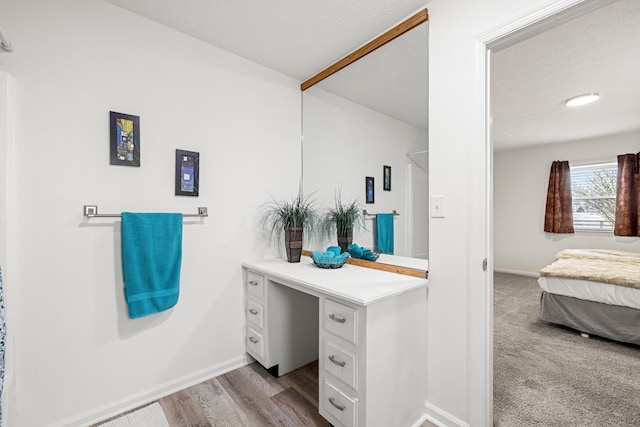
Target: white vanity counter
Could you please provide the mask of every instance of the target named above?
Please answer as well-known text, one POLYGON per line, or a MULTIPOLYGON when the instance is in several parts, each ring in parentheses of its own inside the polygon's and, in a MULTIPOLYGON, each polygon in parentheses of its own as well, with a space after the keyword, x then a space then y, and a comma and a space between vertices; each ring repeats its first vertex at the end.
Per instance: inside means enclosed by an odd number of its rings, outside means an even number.
POLYGON ((338 269, 322 269, 315 266, 309 257, 303 256, 300 263, 289 263, 284 260, 265 260, 242 263, 245 293, 246 327, 245 343, 247 352, 274 375, 279 376, 315 360, 319 360, 319 413, 336 427, 417 425, 424 415, 426 400, 426 339, 427 279, 409 276, 347 264, 338 269))
POLYGON ((282 280, 294 281, 297 287, 305 288, 309 293, 335 297, 358 305, 365 306, 380 300, 427 286, 427 279, 413 277, 347 264, 338 269, 323 269, 316 266, 310 257, 302 256, 300 263, 289 263, 284 260, 266 260, 243 263, 243 267, 258 272, 264 273, 282 280))

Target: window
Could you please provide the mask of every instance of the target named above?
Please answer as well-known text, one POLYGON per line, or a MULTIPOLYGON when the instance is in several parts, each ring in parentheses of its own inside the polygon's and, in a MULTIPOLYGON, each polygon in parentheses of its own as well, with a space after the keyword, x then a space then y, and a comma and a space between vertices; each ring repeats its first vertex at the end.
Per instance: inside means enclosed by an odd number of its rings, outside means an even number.
POLYGON ((599 164, 571 167, 571 174, 574 228, 578 230, 601 231, 612 231, 614 227, 617 171, 617 163, 603 163, 599 164))

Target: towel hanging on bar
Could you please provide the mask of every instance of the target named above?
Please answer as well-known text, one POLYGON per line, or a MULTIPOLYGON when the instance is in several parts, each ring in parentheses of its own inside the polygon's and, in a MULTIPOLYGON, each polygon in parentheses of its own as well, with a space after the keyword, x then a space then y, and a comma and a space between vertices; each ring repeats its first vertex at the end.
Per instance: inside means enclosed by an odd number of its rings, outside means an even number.
POLYGON ((376 215, 376 247, 377 251, 387 254, 393 255, 394 251, 394 213, 383 213, 376 215))
POLYGON ((182 214, 176 213, 140 213, 122 212, 122 261, 125 298, 128 306, 128 313, 131 318, 136 318, 166 310, 178 303, 182 248, 182 214))

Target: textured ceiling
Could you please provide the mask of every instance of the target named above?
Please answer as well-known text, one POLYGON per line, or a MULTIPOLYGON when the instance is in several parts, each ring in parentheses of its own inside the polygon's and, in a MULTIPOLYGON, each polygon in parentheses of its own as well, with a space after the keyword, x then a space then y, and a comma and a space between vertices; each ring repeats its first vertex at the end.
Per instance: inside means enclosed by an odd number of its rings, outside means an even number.
POLYGON ((216 0, 104 0, 113 4, 174 29, 274 69, 303 81, 417 11, 425 7, 429 0, 216 0))
MULTIPOLYGON (((524 40, 494 53, 491 60, 492 134, 496 150, 582 139, 640 129, 640 0, 621 0, 616 2, 596 0, 606 5, 568 20, 558 20, 556 26, 532 37, 537 31, 528 31, 524 40), (562 102, 569 97, 588 92, 599 92, 602 98, 594 104, 569 110, 562 102)), ((303 81, 427 5, 429 0, 180 0, 104 0, 120 7, 303 81)), ((427 56, 417 52, 426 52, 426 37, 412 35, 427 31, 428 25, 423 25, 322 82, 323 88, 424 129, 427 106, 427 56)))
POLYGON ((491 71, 493 136, 495 150, 506 149, 524 146, 569 141, 597 137, 640 129, 640 0, 622 0, 593 11, 493 54, 491 71), (580 107, 565 107, 564 101, 573 96, 593 92, 600 93, 600 101, 580 107))

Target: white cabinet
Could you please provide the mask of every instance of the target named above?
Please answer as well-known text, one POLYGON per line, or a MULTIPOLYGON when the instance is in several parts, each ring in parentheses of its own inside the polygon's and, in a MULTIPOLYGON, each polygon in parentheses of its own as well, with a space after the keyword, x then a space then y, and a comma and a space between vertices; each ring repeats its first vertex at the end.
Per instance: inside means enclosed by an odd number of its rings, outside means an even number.
POLYGON ((247 343, 247 347, 250 351, 256 358, 264 360, 264 352, 263 335, 255 329, 251 327, 247 327, 247 338, 246 336, 247 343))
POLYGON ((350 343, 357 344, 358 310, 343 304, 329 300, 325 300, 323 314, 323 325, 325 330, 334 334, 339 337, 344 339, 350 343))
POLYGON ((246 346, 247 352, 274 375, 279 376, 298 368, 318 358, 318 298, 295 290, 278 282, 266 275, 245 270, 245 294, 246 346))
POLYGON ((321 394, 326 398, 321 400, 320 413, 331 422, 334 426, 339 425, 343 425, 348 427, 357 426, 357 411, 358 403, 356 399, 346 394, 338 388, 326 380, 320 384, 321 394))
POLYGON ((275 375, 281 375, 319 358, 319 413, 336 427, 371 426, 407 426, 418 422, 426 411, 426 326, 427 280, 348 265, 339 270, 322 270, 304 262, 293 264, 273 260, 243 264, 246 290, 247 352, 275 375))
POLYGON ((324 361, 324 371, 329 374, 340 380, 357 391, 357 382, 358 362, 357 349, 344 347, 332 340, 332 338, 324 337, 323 354, 327 357, 324 361))

